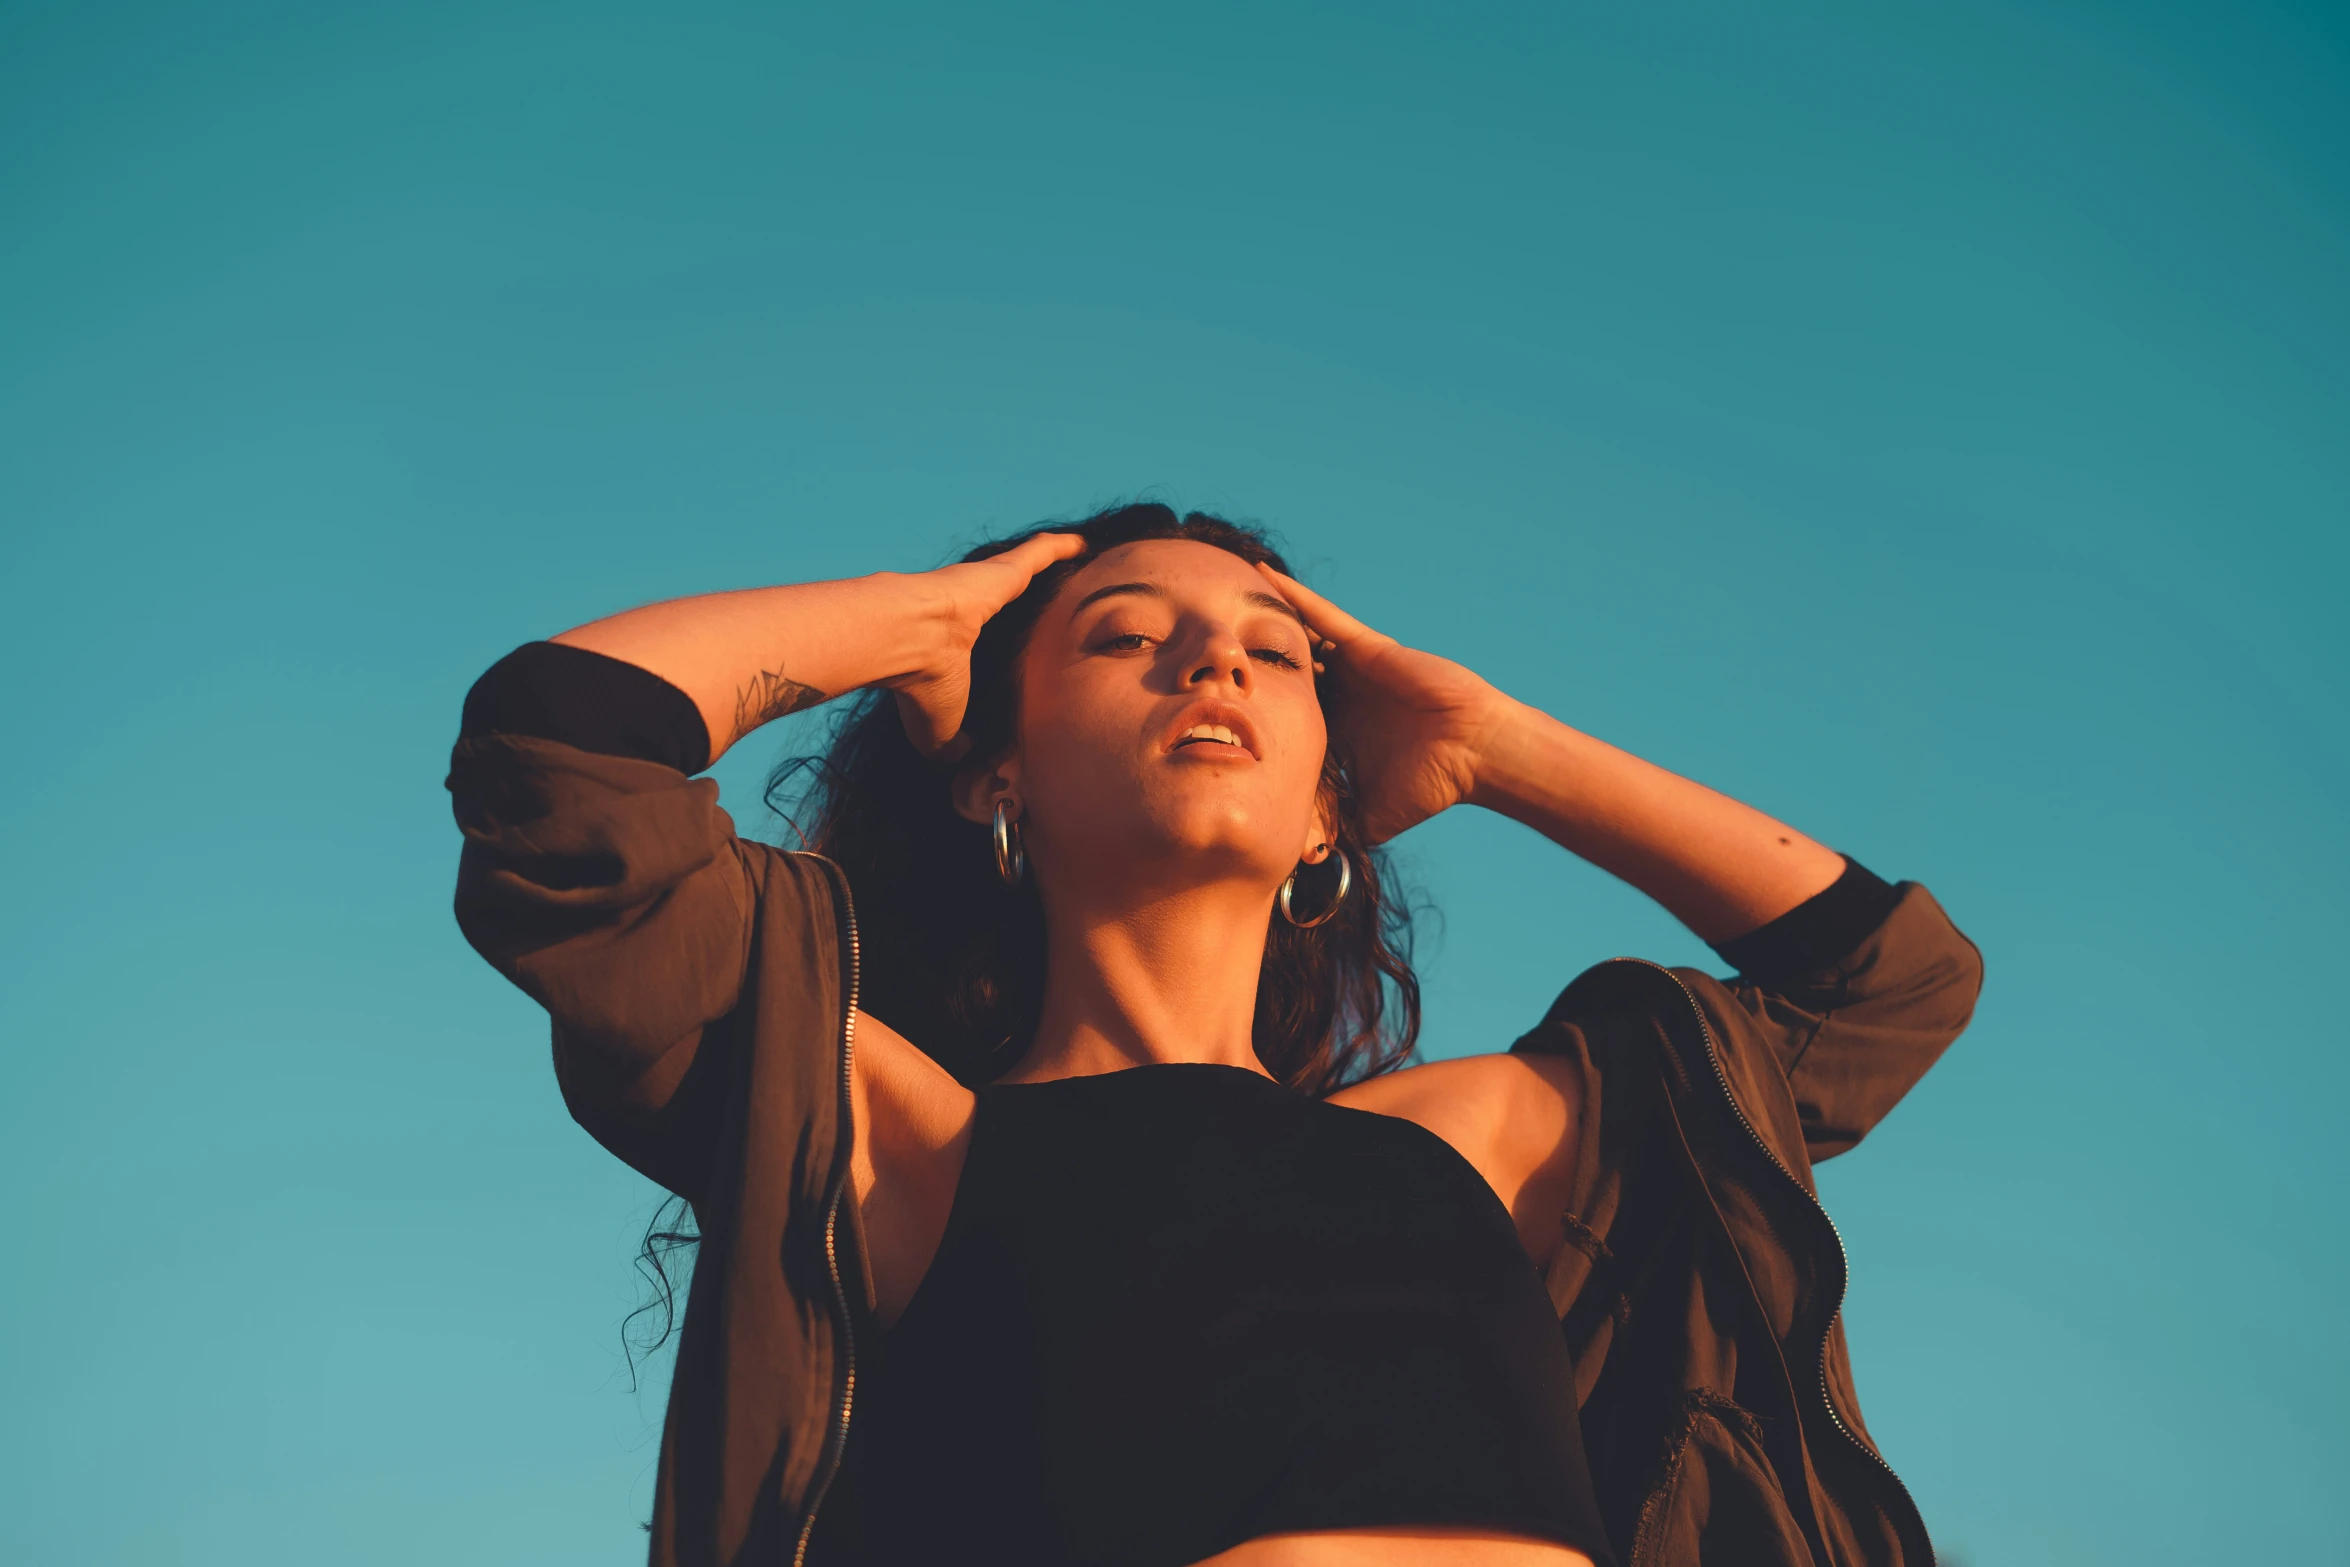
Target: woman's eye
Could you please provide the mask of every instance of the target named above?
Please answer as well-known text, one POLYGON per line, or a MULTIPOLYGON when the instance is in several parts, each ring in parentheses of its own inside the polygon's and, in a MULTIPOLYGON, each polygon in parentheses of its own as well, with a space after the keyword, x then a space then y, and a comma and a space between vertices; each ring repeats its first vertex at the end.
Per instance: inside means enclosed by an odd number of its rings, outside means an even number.
POLYGON ((1280 648, 1266 647, 1252 650, 1252 654, 1259 659, 1287 669, 1295 670, 1302 667, 1298 660, 1291 654, 1280 648))
POLYGON ((1097 649, 1103 651, 1135 651, 1145 647, 1147 639, 1141 634, 1129 632, 1112 636, 1097 644, 1097 649))

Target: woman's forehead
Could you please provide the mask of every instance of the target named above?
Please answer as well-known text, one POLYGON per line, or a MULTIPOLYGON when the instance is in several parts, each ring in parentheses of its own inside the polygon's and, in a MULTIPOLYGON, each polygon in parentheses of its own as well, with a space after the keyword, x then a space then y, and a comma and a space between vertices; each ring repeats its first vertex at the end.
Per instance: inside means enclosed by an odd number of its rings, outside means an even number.
POLYGON ((1193 540, 1162 539, 1137 541, 1113 547, 1083 566, 1069 581, 1061 596, 1073 612, 1090 596, 1115 585, 1132 582, 1146 583, 1175 598, 1216 597, 1263 594, 1267 584, 1251 564, 1229 551, 1193 540))

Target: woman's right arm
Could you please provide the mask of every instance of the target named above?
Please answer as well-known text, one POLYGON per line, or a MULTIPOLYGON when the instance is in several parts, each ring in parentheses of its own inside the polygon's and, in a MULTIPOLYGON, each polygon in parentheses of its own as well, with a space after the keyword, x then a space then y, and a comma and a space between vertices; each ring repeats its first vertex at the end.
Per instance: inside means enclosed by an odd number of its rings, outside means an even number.
POLYGON ((464 842, 455 901, 459 926, 481 955, 550 1013, 558 1078, 573 1115, 619 1157, 673 1190, 696 1196, 731 1079, 703 1045, 738 1006, 751 953, 754 908, 764 899, 810 904, 809 929, 830 892, 815 866, 738 839, 711 779, 691 777, 751 726, 822 697, 785 698, 797 687, 831 695, 878 683, 895 688, 917 740, 934 752, 948 747, 962 719, 970 643, 985 620, 1078 541, 1046 538, 988 560, 928 573, 710 595, 637 609, 518 650, 487 673, 469 695, 447 782, 464 842))
POLYGON ((1077 536, 1045 534, 993 558, 916 574, 880 573, 861 578, 707 594, 647 605, 577 627, 551 640, 632 664, 658 676, 690 697, 708 729, 710 761, 760 725, 854 690, 880 685, 895 691, 910 734, 927 755, 944 751, 958 734, 968 691, 969 651, 985 621, 1018 595, 1038 571, 1083 549, 1077 536))

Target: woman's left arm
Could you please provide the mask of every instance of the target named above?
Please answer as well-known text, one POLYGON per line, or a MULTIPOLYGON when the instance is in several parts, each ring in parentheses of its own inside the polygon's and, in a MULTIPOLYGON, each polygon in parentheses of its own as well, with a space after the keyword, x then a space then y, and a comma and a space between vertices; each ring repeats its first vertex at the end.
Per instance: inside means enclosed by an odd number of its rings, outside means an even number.
POLYGON ((1354 755, 1367 829, 1374 842, 1387 840, 1456 803, 1471 803, 1508 815, 1650 895, 1706 941, 1718 944, 1758 929, 1829 887, 1846 867, 1842 855, 1745 804, 1589 736, 1507 695, 1458 663, 1403 646, 1287 577, 1262 567, 1325 643, 1329 672, 1343 691, 1343 734, 1354 755))
POLYGON ((1829 887, 1844 871, 1843 855, 1737 800, 1636 757, 1497 692, 1499 709, 1475 754, 1472 788, 1464 799, 1524 823, 1648 894, 1708 943, 1719 944, 1757 929, 1829 887))
MULTIPOLYGON (((1338 696, 1338 737, 1353 750, 1368 839, 1381 843, 1457 803, 1476 803, 1517 819, 1651 895, 1742 970, 1736 986, 1690 975, 1708 1003, 1747 1020, 1739 1037, 1760 1040, 1787 1074, 1812 1160, 1848 1150, 1901 1098, 1968 1022, 1981 981, 1980 956, 1920 886, 1888 887, 1825 846, 1743 804, 1597 740, 1507 696, 1464 667, 1379 634, 1288 577, 1267 572, 1321 640, 1338 696)), ((1578 1079, 1522 1041, 1517 1055, 1467 1057, 1372 1080, 1345 1091, 1351 1103, 1420 1121, 1470 1158, 1509 1204, 1537 1257, 1574 1161, 1574 1130, 1583 1117, 1578 1079)))

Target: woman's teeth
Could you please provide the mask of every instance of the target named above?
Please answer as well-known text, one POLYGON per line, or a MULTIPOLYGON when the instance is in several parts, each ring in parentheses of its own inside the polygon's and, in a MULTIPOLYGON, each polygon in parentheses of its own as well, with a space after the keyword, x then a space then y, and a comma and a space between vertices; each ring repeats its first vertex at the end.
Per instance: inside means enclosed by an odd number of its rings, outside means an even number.
POLYGON ((1215 724, 1197 724, 1186 730, 1178 742, 1178 747, 1195 740, 1210 740, 1238 747, 1242 744, 1236 733, 1227 726, 1215 724))

